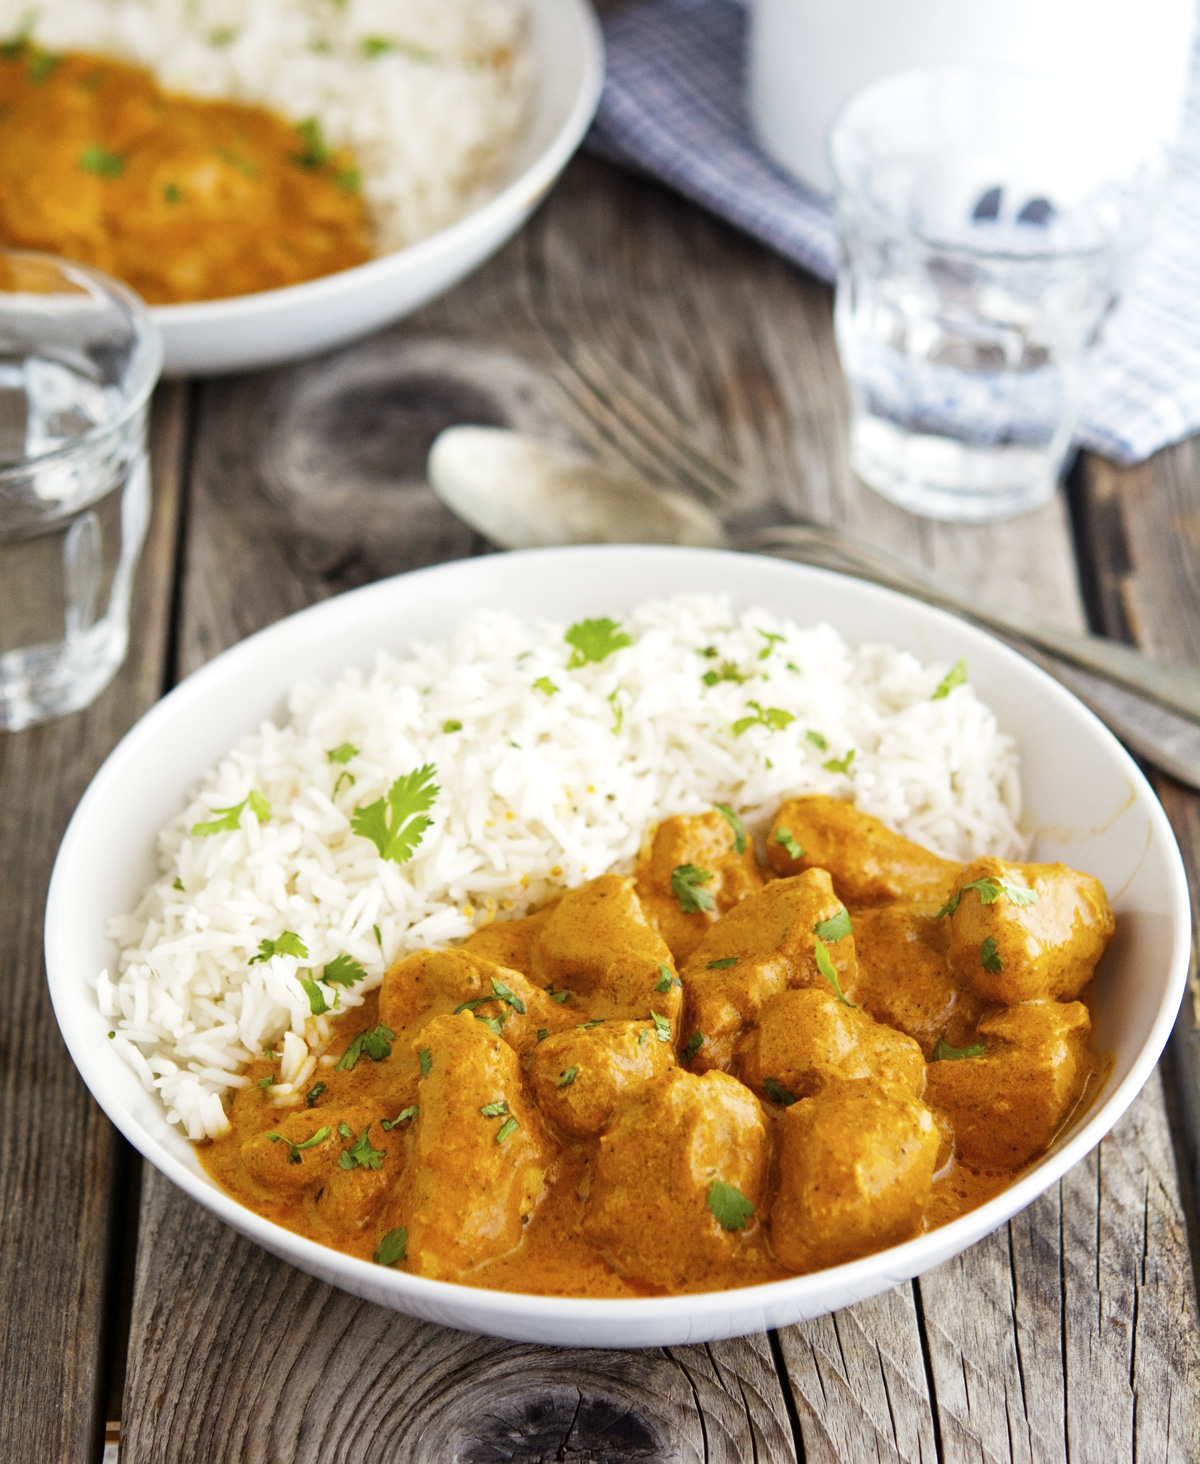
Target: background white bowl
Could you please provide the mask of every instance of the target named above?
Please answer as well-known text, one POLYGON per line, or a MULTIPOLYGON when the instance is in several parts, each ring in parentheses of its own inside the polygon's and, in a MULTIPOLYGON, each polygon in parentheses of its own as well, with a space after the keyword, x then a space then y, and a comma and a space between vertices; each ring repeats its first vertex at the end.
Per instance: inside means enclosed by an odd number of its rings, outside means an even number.
POLYGON ((335 347, 410 313, 453 285, 495 252, 516 232, 551 186, 583 138, 598 103, 603 80, 603 42, 589 0, 529 0, 536 78, 532 120, 497 196, 456 223, 407 248, 344 271, 290 287, 227 299, 155 307, 152 312, 164 335, 165 375, 203 374, 257 368, 335 347))
POLYGON ((542 550, 455 562, 370 585, 292 616, 227 651, 176 688, 132 729, 101 768, 70 822, 53 873, 45 921, 49 985, 60 1028, 83 1079, 115 1124, 154 1165, 200 1203, 261 1245, 315 1276, 375 1302, 442 1324, 528 1341, 587 1346, 647 1346, 695 1342, 787 1324, 864 1299, 953 1256, 1034 1199, 1093 1147, 1124 1112, 1150 1073, 1168 1035, 1185 985, 1190 949, 1190 915, 1183 864, 1162 808, 1134 763, 1102 724, 1055 681, 989 636, 941 612, 872 585, 787 562, 714 551, 619 546, 542 550), (549 1298, 488 1291, 419 1278, 344 1256, 274 1225, 233 1201, 204 1174, 189 1143, 166 1122, 162 1107, 114 1051, 87 980, 115 958, 103 929, 108 918, 131 907, 153 872, 155 831, 182 805, 185 790, 243 734, 282 710, 286 689, 297 678, 334 676, 350 663, 368 664, 377 648, 401 649, 412 639, 444 638, 476 608, 502 606, 524 616, 565 620, 616 613, 651 595, 715 590, 809 624, 825 619, 852 641, 883 640, 927 660, 969 657, 971 682, 1020 744, 1027 827, 1037 860, 1063 860, 1101 878, 1118 913, 1118 932, 1098 974, 1096 1041, 1114 1057, 1113 1071, 1094 1105, 1036 1166, 996 1200, 936 1231, 848 1265, 759 1287, 678 1297, 614 1301, 549 1298))

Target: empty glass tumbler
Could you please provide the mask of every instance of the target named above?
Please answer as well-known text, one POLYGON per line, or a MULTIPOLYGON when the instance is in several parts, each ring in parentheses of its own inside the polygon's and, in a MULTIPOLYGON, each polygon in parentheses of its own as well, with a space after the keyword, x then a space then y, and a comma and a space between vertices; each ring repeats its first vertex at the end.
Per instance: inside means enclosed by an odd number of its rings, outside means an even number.
POLYGON ((1099 117, 1082 115, 1047 81, 1013 71, 949 67, 899 73, 872 84, 850 100, 830 128, 829 148, 843 251, 835 308, 837 343, 851 394, 851 451, 854 470, 880 494, 918 513, 945 519, 985 520, 1033 509, 1051 497, 1072 441, 1101 330, 1119 295, 1134 250, 1145 236, 1166 193, 1168 170, 1163 152, 1099 117))
POLYGON ((132 578, 149 519, 150 495, 146 435, 148 400, 162 364, 161 338, 148 310, 130 290, 92 269, 42 254, 0 250, 0 729, 17 730, 88 705, 110 681, 127 652, 132 578))

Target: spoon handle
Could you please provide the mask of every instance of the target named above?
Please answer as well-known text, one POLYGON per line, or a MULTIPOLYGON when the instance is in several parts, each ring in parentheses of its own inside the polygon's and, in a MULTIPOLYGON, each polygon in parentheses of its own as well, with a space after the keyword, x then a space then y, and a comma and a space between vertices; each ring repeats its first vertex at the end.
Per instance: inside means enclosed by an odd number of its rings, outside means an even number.
POLYGON ((1015 640, 1038 647, 1052 655, 1147 698, 1193 722, 1200 722, 1200 672, 1156 660, 1132 648, 1100 637, 1068 632, 1014 612, 1001 612, 959 600, 927 576, 836 529, 821 525, 789 524, 762 531, 737 547, 816 559, 834 568, 849 568, 852 572, 953 612, 1015 640))

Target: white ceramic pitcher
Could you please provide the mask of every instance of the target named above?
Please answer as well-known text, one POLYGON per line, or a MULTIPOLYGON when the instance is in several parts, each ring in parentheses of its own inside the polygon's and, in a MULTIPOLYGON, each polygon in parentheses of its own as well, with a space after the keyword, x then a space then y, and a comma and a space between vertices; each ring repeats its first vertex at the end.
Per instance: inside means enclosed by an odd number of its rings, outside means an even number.
POLYGON ((769 154, 803 181, 827 193, 832 186, 824 151, 826 132, 834 114, 851 94, 884 74, 910 67, 960 62, 1014 66, 1051 76, 1071 104, 1124 129, 1130 139, 1170 142, 1177 129, 1185 94, 1196 0, 748 0, 752 14, 749 62, 750 114, 760 142, 769 154))

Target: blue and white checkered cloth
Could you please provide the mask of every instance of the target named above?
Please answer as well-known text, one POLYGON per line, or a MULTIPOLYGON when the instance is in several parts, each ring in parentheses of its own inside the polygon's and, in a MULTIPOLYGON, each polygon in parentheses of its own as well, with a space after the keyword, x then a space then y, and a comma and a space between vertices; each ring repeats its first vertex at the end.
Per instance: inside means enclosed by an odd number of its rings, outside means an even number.
MULTIPOLYGON (((655 176, 826 280, 837 271, 838 243, 829 200, 790 179, 758 150, 750 135, 744 105, 745 13, 734 0, 639 0, 605 16, 608 79, 588 146, 612 159, 655 176)), ((1172 204, 1109 327, 1078 435, 1081 444, 1126 464, 1140 461, 1160 448, 1200 430, 1200 51, 1198 47, 1177 165, 1177 182, 1172 204)))

